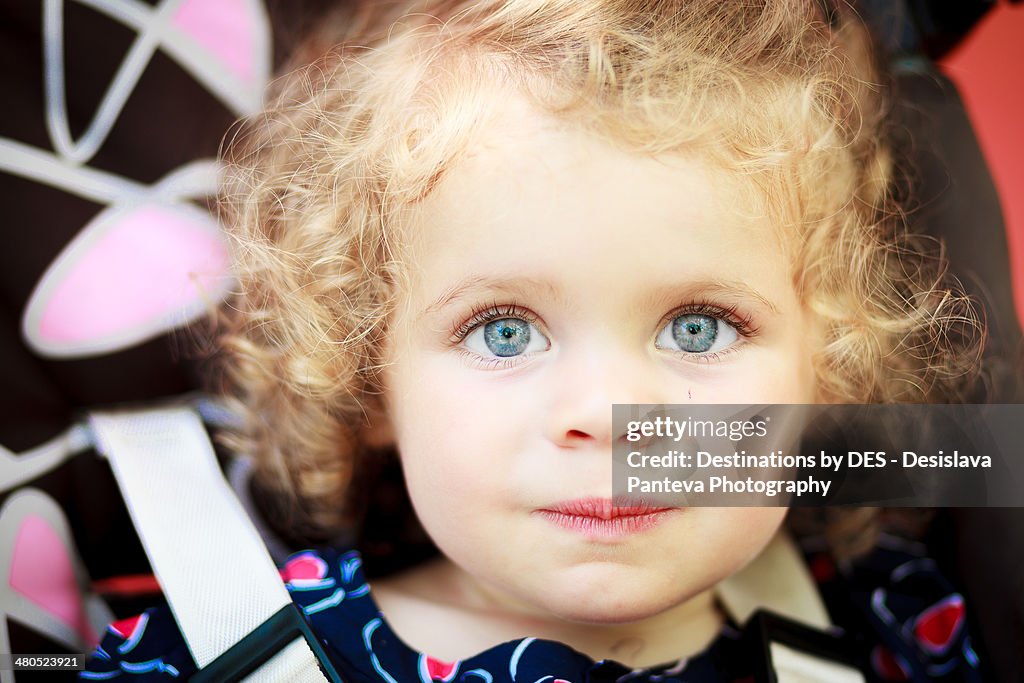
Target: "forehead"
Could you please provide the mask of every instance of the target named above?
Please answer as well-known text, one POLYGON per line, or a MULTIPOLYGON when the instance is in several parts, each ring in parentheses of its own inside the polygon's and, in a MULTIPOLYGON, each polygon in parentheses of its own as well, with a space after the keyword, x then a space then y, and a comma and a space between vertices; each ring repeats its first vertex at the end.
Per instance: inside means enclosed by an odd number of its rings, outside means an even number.
MULTIPOLYGON (((787 261, 777 230, 766 217, 765 201, 752 184, 692 155, 647 156, 628 150, 575 125, 537 110, 520 97, 506 96, 474 134, 465 152, 454 162, 431 193, 411 210, 406 223, 414 281, 457 279, 468 270, 510 277, 519 269, 524 276, 569 288, 583 270, 590 276, 602 271, 626 284, 648 280, 678 280, 684 277, 758 282, 778 289, 790 281, 787 261)), ((426 294, 420 286, 412 292, 426 294)))

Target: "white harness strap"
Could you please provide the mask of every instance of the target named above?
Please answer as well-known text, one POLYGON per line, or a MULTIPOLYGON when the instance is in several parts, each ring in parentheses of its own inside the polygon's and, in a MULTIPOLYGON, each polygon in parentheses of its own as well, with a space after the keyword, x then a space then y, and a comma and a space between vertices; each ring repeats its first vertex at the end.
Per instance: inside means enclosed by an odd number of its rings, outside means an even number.
MULTIPOLYGON (((785 532, 780 531, 756 559, 741 571, 721 582, 715 589, 719 601, 732 618, 743 626, 757 609, 766 609, 802 624, 826 631, 831 625, 831 620, 809 571, 794 543, 785 532)), ((773 642, 770 646, 773 671, 778 683, 864 683, 865 678, 859 671, 837 662, 773 642)))
MULTIPOLYGON (((178 406, 147 410, 92 413, 89 420, 97 450, 108 458, 146 553, 197 665, 203 668, 291 601, 278 573, 250 520, 226 483, 200 418, 189 406, 178 406)), ((254 681, 305 681, 322 683, 325 679, 307 642, 298 638, 245 680, 254 681)))
POLYGON ((774 672, 779 683, 866 683, 862 673, 850 667, 772 642, 771 649, 774 672))

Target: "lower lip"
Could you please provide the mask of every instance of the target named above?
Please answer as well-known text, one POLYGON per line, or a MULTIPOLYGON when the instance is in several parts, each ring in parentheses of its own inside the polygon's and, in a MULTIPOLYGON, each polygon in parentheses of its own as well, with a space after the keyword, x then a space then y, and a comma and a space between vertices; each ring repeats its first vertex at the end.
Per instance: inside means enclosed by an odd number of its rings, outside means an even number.
POLYGON ((539 510, 538 514, 558 527, 592 537, 617 538, 642 533, 655 527, 664 521, 668 516, 678 511, 674 509, 662 509, 639 514, 630 514, 607 518, 595 516, 572 514, 549 510, 539 510))

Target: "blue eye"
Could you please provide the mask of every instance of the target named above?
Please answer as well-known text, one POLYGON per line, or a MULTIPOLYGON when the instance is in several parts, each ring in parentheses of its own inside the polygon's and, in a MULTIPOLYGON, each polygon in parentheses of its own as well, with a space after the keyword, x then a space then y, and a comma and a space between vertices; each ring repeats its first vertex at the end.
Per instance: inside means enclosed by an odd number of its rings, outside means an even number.
POLYGON ((482 356, 513 357, 529 352, 545 350, 549 345, 547 338, 532 324, 522 319, 509 317, 491 321, 478 327, 465 338, 466 347, 482 356))
POLYGON ((660 331, 655 343, 658 348, 682 351, 686 353, 699 354, 719 351, 732 345, 738 338, 737 331, 733 326, 721 319, 710 315, 695 313, 685 313, 676 317, 660 331))

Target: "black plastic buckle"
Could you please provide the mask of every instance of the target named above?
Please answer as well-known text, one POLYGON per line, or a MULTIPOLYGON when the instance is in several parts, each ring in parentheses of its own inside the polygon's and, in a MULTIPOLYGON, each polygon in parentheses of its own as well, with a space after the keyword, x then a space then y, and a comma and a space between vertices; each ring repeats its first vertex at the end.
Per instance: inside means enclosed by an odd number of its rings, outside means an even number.
POLYGON ((852 637, 846 634, 823 631, 797 622, 765 610, 756 610, 743 630, 743 640, 752 656, 754 667, 753 674, 755 683, 781 683, 774 665, 771 645, 775 643, 828 662, 850 668, 859 673, 867 680, 863 673, 865 664, 852 637))
POLYGON ((333 683, 343 683, 341 678, 327 657, 326 653, 295 603, 289 603, 205 667, 196 672, 190 679, 196 683, 232 683, 241 680, 259 668, 287 646, 300 637, 304 638, 318 661, 319 667, 327 679, 333 683))

